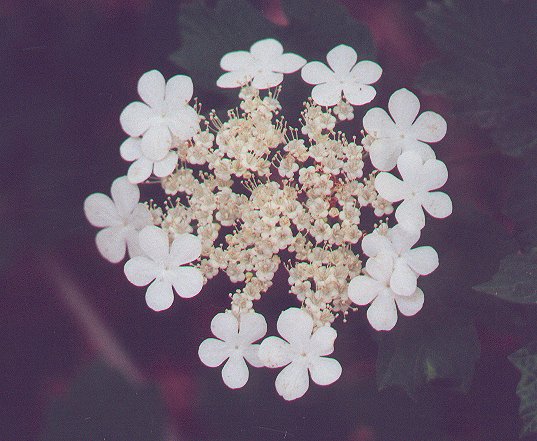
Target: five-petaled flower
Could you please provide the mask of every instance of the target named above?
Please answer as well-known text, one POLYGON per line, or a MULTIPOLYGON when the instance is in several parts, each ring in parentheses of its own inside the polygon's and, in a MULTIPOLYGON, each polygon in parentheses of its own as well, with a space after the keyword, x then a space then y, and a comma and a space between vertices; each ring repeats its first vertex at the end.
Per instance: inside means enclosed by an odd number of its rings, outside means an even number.
POLYGON ((217 86, 223 88, 234 88, 241 87, 251 81, 253 86, 257 89, 265 89, 277 86, 283 81, 283 74, 293 73, 298 70, 305 64, 306 60, 296 54, 290 53, 283 53, 283 48, 280 42, 274 39, 266 39, 255 42, 251 47, 249 51, 236 51, 225 54, 221 60, 220 65, 223 70, 227 71, 218 78, 217 82, 217 86))
POLYGON ((359 106, 368 103, 373 100, 376 95, 376 91, 371 85, 379 80, 382 74, 382 69, 378 64, 368 60, 364 60, 357 63, 357 54, 353 48, 342 44, 329 51, 327 55, 327 60, 330 67, 318 61, 309 62, 303 67, 301 73, 303 80, 307 83, 316 85, 313 89, 311 95, 316 103, 323 106, 333 106, 339 103, 343 95, 350 104, 359 106))
POLYGON ((424 161, 436 158, 434 151, 427 143, 437 142, 443 139, 447 130, 447 122, 435 112, 427 111, 418 116, 420 105, 419 99, 413 93, 406 89, 400 89, 391 95, 388 106, 392 119, 385 110, 378 107, 369 110, 363 118, 363 125, 366 132, 374 139, 368 148, 373 166, 382 171, 389 171, 394 168, 401 153, 409 151, 416 151, 424 161))
POLYGON ((144 227, 152 224, 151 214, 145 204, 139 203, 140 193, 137 185, 131 184, 125 176, 115 179, 111 187, 111 193, 112 199, 103 193, 95 193, 88 196, 84 203, 84 212, 90 224, 103 229, 96 234, 96 245, 103 257, 113 263, 118 263, 123 259, 127 248, 131 257, 141 254, 138 242, 138 233, 144 227))
POLYGON ((203 276, 199 269, 192 266, 182 266, 199 258, 201 251, 201 242, 199 238, 191 234, 185 234, 177 235, 170 246, 167 233, 157 226, 148 226, 139 232, 139 243, 144 255, 134 257, 125 263, 124 270, 127 279, 136 286, 145 286, 149 284, 146 294, 146 301, 148 306, 155 311, 167 310, 172 304, 174 299, 173 288, 182 298, 189 298, 198 294, 203 286, 203 276))
POLYGON ((319 385, 329 385, 339 379, 342 371, 341 366, 337 360, 325 357, 333 352, 337 333, 333 328, 326 326, 321 327, 312 334, 313 328, 313 320, 309 314, 299 308, 290 308, 280 314, 277 324, 278 333, 286 340, 274 336, 266 338, 261 344, 259 350, 259 359, 269 368, 285 367, 277 376, 275 384, 278 394, 287 400, 293 400, 302 397, 309 388, 309 372, 313 381, 319 385))
POLYGON ((263 365, 258 357, 259 344, 252 344, 265 336, 267 329, 266 321, 262 315, 254 312, 249 312, 241 315, 239 320, 230 312, 217 314, 211 322, 211 331, 217 338, 208 338, 201 343, 198 352, 201 362, 210 367, 217 367, 227 360, 222 370, 222 379, 229 388, 234 389, 243 387, 248 382, 249 372, 245 360, 254 367, 262 367, 263 365))

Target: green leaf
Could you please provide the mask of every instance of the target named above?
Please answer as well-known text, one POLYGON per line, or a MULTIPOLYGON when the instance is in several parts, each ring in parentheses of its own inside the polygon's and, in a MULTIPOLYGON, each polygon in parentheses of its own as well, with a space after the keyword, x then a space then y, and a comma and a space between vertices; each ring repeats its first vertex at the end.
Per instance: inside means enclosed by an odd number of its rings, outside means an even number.
POLYGON ((508 3, 501 0, 444 0, 429 2, 426 8, 418 13, 419 19, 423 22, 426 32, 442 52, 442 57, 425 65, 418 80, 418 87, 426 93, 446 95, 454 103, 454 113, 462 121, 468 121, 489 131, 492 140, 505 154, 518 157, 537 146, 537 70, 535 64, 527 60, 537 60, 537 9, 534 3, 526 1, 508 3))
POLYGON ((521 418, 523 426, 519 436, 523 437, 537 433, 537 342, 533 342, 517 351, 509 356, 511 363, 519 369, 521 376, 516 392, 520 399, 519 414, 521 418))
POLYGON ((487 293, 501 298, 508 301, 525 304, 532 303, 537 304, 537 249, 533 249, 528 252, 512 254, 507 256, 501 260, 499 270, 489 281, 473 287, 478 291, 487 293))
POLYGON ((474 369, 474 365, 480 354, 480 347, 476 332, 472 322, 463 318, 461 314, 455 311, 439 315, 436 319, 428 317, 414 317, 408 320, 403 320, 391 331, 380 338, 377 362, 377 383, 379 391, 394 386, 403 388, 410 396, 415 396, 427 385, 434 386, 436 385, 463 392, 467 392, 472 380, 474 369))

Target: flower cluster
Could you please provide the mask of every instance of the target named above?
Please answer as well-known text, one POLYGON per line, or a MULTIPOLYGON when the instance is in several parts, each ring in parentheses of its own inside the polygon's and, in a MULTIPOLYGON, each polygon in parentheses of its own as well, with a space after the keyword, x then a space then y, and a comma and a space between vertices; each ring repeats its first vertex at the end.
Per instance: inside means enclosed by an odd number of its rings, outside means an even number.
POLYGON ((417 285, 418 277, 430 274, 439 265, 436 250, 427 246, 414 247, 425 224, 425 212, 439 219, 451 214, 451 199, 437 190, 447 181, 447 170, 428 143, 440 141, 446 133, 445 119, 433 112, 419 113, 419 99, 405 88, 394 92, 389 101, 389 113, 375 106, 365 114, 360 137, 349 137, 335 129, 339 121, 354 119, 354 107, 370 103, 376 96, 374 85, 383 73, 379 65, 369 60, 358 61, 356 51, 342 44, 327 53, 327 65, 286 52, 277 40, 267 39, 253 44, 249 51, 228 52, 220 62, 225 73, 217 80, 218 87, 239 89, 240 105, 223 116, 212 111, 205 117, 198 114, 200 107, 189 105, 194 92, 191 79, 180 74, 166 81, 158 71, 150 71, 139 79, 138 92, 143 102, 130 103, 120 115, 121 126, 130 137, 120 146, 121 157, 132 163, 126 177, 118 178, 112 186, 112 200, 101 193, 89 196, 84 206, 90 224, 104 229, 97 234, 97 248, 111 263, 123 260, 127 248, 130 258, 124 265, 125 276, 136 286, 147 286, 146 300, 149 307, 157 311, 171 307, 175 292, 184 299, 198 295, 204 284, 222 272, 239 287, 230 294, 230 309, 215 316, 210 326, 215 338, 206 339, 198 348, 201 361, 212 368, 225 363, 221 376, 229 388, 244 387, 250 374, 246 362, 255 367, 283 368, 276 380, 276 390, 286 401, 301 397, 309 388, 309 376, 318 385, 329 385, 341 377, 341 365, 334 359, 325 357, 333 352, 337 334, 332 326, 336 318, 368 304, 367 318, 375 330, 390 330, 395 326, 398 313, 413 316, 423 307, 424 293, 417 285), (264 317, 255 311, 254 304, 268 292, 279 269, 288 273, 289 291, 302 307, 283 310, 277 324, 280 337, 265 337, 267 326, 264 317), (292 127, 281 114, 279 98, 284 75, 300 70, 304 81, 314 86, 300 117, 300 127, 292 127), (151 179, 158 178, 167 197, 164 205, 140 204, 138 185, 151 179), (395 211, 396 224, 389 228, 389 216, 395 211))

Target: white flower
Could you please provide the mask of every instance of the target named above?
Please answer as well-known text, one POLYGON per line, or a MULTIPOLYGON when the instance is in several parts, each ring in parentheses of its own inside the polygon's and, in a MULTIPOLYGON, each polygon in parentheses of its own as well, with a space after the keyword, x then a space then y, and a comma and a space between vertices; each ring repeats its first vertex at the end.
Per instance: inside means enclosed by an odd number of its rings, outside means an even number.
POLYGON ((159 161, 155 161, 145 156, 142 151, 142 139, 130 137, 125 140, 120 147, 120 154, 123 159, 132 163, 129 168, 127 176, 130 182, 135 184, 143 182, 150 176, 152 172, 158 177, 162 178, 168 176, 173 173, 178 162, 178 154, 174 151, 169 151, 167 155, 159 161))
POLYGON ((236 51, 228 53, 221 58, 220 67, 227 72, 218 77, 217 86, 223 88, 236 88, 241 87, 249 81, 252 81, 252 86, 258 89, 265 89, 277 86, 283 81, 283 74, 292 73, 300 69, 307 62, 301 57, 292 53, 283 53, 283 47, 276 39, 266 39, 255 42, 251 47, 249 51, 236 51))
POLYGON ((190 234, 184 234, 176 235, 174 240, 170 247, 167 233, 159 227, 153 226, 147 226, 139 234, 139 243, 144 255, 135 257, 126 262, 124 269, 127 279, 136 286, 145 286, 151 283, 146 292, 146 301, 149 307, 156 311, 164 310, 170 307, 174 298, 172 286, 180 297, 189 298, 198 294, 203 286, 203 276, 199 269, 191 266, 182 266, 199 258, 201 251, 201 242, 198 237, 190 234))
POLYGON ((302 397, 309 388, 309 372, 313 381, 319 385, 330 385, 340 377, 342 371, 341 366, 337 360, 325 357, 333 352, 337 332, 329 326, 325 326, 318 329, 312 335, 313 325, 313 320, 309 314, 299 308, 290 308, 280 314, 277 324, 278 333, 286 340, 276 337, 268 337, 261 343, 258 354, 260 359, 266 367, 275 368, 286 366, 277 376, 275 384, 278 394, 287 400, 293 400, 302 397))
POLYGON ((379 331, 383 330, 387 331, 393 329, 397 321, 397 307, 403 315, 408 316, 414 315, 421 310, 424 300, 424 296, 423 292, 420 288, 416 288, 415 292, 409 296, 402 296, 395 293, 390 287, 390 282, 394 268, 394 259, 387 254, 382 254, 374 258, 369 258, 366 264, 366 275, 360 275, 353 278, 350 283, 348 289, 348 293, 349 299, 358 305, 364 305, 371 304, 367 311, 367 317, 373 328, 379 331))
POLYGON ((402 181, 389 173, 383 172, 379 173, 375 180, 375 187, 381 197, 393 203, 404 200, 397 208, 395 215, 398 222, 406 228, 421 230, 425 224, 424 208, 432 216, 436 218, 444 218, 452 214, 452 201, 446 193, 431 191, 441 187, 447 182, 448 172, 444 163, 435 159, 429 159, 424 164, 421 157, 417 152, 409 151, 401 155, 397 162, 398 171, 403 179, 402 181))
POLYGON ((240 323, 232 313, 218 313, 211 322, 211 332, 219 339, 209 338, 201 343, 198 352, 200 359, 206 366, 213 367, 220 366, 226 359, 227 361, 222 370, 222 379, 229 388, 234 389, 243 387, 248 382, 249 372, 245 360, 254 367, 264 367, 258 357, 259 344, 251 344, 265 336, 267 329, 266 321, 262 315, 254 312, 240 315, 240 323))
POLYGON ((388 171, 394 168, 401 153, 408 151, 416 151, 424 161, 436 158, 435 154, 431 147, 425 143, 437 142, 443 139, 447 131, 447 124, 443 117, 434 112, 426 111, 417 118, 420 108, 420 103, 416 95, 406 89, 400 89, 391 95, 388 106, 392 119, 385 110, 377 107, 369 110, 364 117, 363 124, 365 131, 375 139, 368 148, 373 166, 380 170, 388 171))
POLYGON ((330 68, 318 61, 309 62, 303 67, 301 73, 303 80, 307 83, 316 85, 313 89, 311 95, 314 101, 321 106, 335 106, 341 99, 342 92, 347 102, 353 105, 363 105, 373 100, 376 95, 376 90, 370 85, 378 81, 382 74, 382 69, 378 64, 368 60, 364 60, 357 63, 357 54, 353 48, 343 44, 334 48, 327 53, 327 60, 330 68))
POLYGON ((120 116, 120 122, 123 129, 127 134, 133 137, 142 137, 141 150, 144 156, 154 161, 161 161, 167 156, 172 143, 172 135, 182 140, 187 140, 194 136, 199 130, 199 118, 195 110, 187 104, 193 96, 193 87, 192 80, 186 75, 177 75, 171 78, 166 82, 160 71, 152 70, 142 75, 138 83, 138 93, 144 102, 132 102, 124 109, 120 116))
POLYGON ((394 259, 394 269, 390 279, 390 288, 399 295, 404 295, 408 296, 415 293, 417 286, 417 281, 418 275, 427 275, 433 272, 438 266, 438 255, 434 248, 427 246, 412 248, 420 238, 420 232, 416 230, 407 230, 400 225, 396 225, 388 230, 387 235, 379 234, 377 231, 364 237, 361 244, 364 254, 373 258, 383 254, 387 254, 394 259))
POLYGON ((130 183, 126 176, 115 179, 111 187, 112 199, 104 194, 100 193, 94 193, 87 197, 84 203, 84 212, 90 224, 103 229, 96 234, 96 245, 103 257, 113 263, 117 263, 124 259, 127 247, 130 257, 136 256, 141 253, 138 243, 138 232, 146 226, 152 224, 152 217, 146 205, 139 203, 140 193, 137 186, 130 183))

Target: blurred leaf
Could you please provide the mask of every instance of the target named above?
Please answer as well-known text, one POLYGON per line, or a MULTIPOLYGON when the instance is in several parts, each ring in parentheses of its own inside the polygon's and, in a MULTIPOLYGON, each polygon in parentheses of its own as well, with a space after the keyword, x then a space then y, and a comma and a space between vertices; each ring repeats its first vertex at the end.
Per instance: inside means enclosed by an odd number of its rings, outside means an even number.
POLYGON ((519 413, 523 424, 523 427, 519 435, 523 437, 537 433, 537 341, 520 349, 509 356, 509 360, 517 367, 521 374, 521 378, 517 387, 517 394, 520 399, 519 413))
POLYGON ((425 65, 418 81, 418 87, 426 93, 446 95, 454 103, 454 112, 461 120, 470 122, 488 130, 493 141, 504 153, 518 157, 537 146, 537 67, 533 60, 537 60, 537 8, 534 1, 507 2, 500 0, 443 0, 429 2, 427 7, 418 13, 419 19, 423 22, 426 32, 442 52, 442 57, 425 65))
POLYGON ((471 383, 474 370, 474 365, 480 354, 480 347, 478 338, 472 322, 463 318, 461 314, 453 311, 445 311, 445 315, 440 313, 437 319, 424 316, 402 321, 391 331, 380 338, 377 362, 377 383, 379 391, 394 386, 402 387, 410 396, 415 396, 426 385, 436 385, 463 392, 467 392, 471 383))
POLYGON ((122 375, 101 362, 96 362, 83 371, 73 383, 67 396, 51 405, 43 441, 78 441, 101 440, 128 441, 163 441, 164 426, 163 407, 156 389, 129 383, 122 375))

